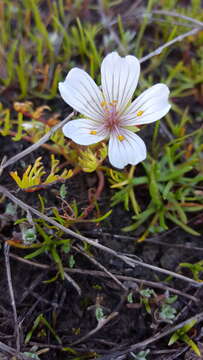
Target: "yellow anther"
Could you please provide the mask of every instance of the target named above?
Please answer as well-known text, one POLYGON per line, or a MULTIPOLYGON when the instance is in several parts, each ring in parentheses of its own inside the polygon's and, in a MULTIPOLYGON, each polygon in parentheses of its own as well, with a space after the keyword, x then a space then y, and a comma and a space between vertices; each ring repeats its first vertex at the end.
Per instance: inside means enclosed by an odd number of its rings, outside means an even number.
POLYGON ((141 116, 144 112, 145 111, 139 110, 136 114, 137 116, 141 116))
POLYGON ((118 140, 122 142, 125 138, 123 135, 119 135, 117 136, 118 140))
POLYGON ((117 100, 113 100, 112 103, 112 105, 115 105, 119 102, 117 100))
POLYGON ((107 106, 107 102, 106 101, 102 101, 101 104, 102 107, 106 107, 107 106))
POLYGON ((90 133, 92 135, 96 135, 97 133, 97 131, 95 130, 91 130, 90 133))

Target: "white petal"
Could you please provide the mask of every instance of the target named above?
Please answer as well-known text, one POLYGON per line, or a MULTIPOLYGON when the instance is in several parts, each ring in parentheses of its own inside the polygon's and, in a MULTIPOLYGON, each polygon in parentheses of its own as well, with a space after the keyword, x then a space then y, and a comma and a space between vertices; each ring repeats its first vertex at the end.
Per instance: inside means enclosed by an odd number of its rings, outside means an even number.
POLYGON ((83 145, 90 145, 96 143, 105 139, 108 135, 102 128, 98 123, 88 119, 77 119, 75 120, 69 121, 62 129, 65 136, 70 138, 72 140, 78 144, 83 145), (91 131, 93 131, 92 135, 91 131), (95 134, 93 133, 96 132, 95 134))
POLYGON ((122 125, 124 126, 144 124, 150 123, 160 119, 167 114, 171 106, 168 101, 169 91, 168 87, 164 84, 159 83, 153 86, 146 90, 136 99, 132 103, 126 110, 122 117, 122 125), (139 112, 144 112, 139 117, 139 112))
POLYGON ((94 81, 84 70, 77 68, 73 68, 68 74, 64 82, 59 82, 59 90, 63 100, 67 103, 74 109, 82 114, 95 120, 101 120, 103 117, 103 109, 101 106, 103 99, 102 93, 94 81))
POLYGON ((118 168, 124 168, 128 164, 136 165, 138 163, 142 161, 146 158, 146 147, 144 141, 138 136, 132 132, 126 129, 120 129, 119 134, 125 138, 121 141, 118 137, 118 134, 112 134, 110 137, 108 154, 110 163, 114 166, 118 168))
POLYGON ((117 52, 112 52, 104 58, 101 67, 101 79, 102 89, 106 100, 109 104, 113 101, 118 101, 117 107, 118 111, 122 111, 131 99, 134 92, 137 86, 139 76, 140 72, 140 64, 137 58, 134 56, 129 55, 125 57, 120 57, 117 52))

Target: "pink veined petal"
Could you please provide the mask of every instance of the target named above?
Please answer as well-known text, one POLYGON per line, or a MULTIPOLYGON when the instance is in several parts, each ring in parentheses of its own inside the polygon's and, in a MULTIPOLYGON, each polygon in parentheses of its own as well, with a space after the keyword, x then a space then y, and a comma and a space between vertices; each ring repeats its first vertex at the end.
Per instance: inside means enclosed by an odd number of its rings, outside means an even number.
POLYGON ((118 134, 114 133, 110 135, 109 147, 108 152, 109 160, 112 165, 120 169, 124 168, 128 164, 135 165, 142 161, 146 158, 146 147, 144 141, 138 136, 132 132, 126 129, 119 129, 119 134, 125 138, 121 141, 118 137, 118 134))
POLYGON ((168 87, 164 84, 159 83, 161 84, 157 84, 146 90, 132 102, 132 104, 127 108, 125 112, 122 116, 122 126, 140 125, 150 123, 160 119, 167 114, 171 106, 168 101, 169 95, 169 91, 168 87))
POLYGON ((120 57, 117 52, 112 52, 104 58, 101 67, 101 78, 102 90, 104 94, 105 99, 109 104, 113 101, 117 101, 117 110, 121 113, 131 99, 134 92, 137 86, 138 81, 140 73, 140 64, 138 60, 135 56, 129 55, 125 57, 120 57))
POLYGON ((74 109, 84 115, 95 120, 99 121, 103 119, 104 113, 101 103, 103 102, 103 97, 101 92, 99 88, 94 81, 84 70, 77 68, 73 68, 68 74, 64 82, 59 82, 59 90, 62 97, 64 101, 68 104, 74 109))
POLYGON ((64 135, 72 140, 76 143, 82 145, 89 145, 94 144, 103 140, 108 136, 108 134, 102 127, 98 122, 95 122, 91 120, 83 118, 84 119, 78 119, 70 121, 62 128, 64 135))

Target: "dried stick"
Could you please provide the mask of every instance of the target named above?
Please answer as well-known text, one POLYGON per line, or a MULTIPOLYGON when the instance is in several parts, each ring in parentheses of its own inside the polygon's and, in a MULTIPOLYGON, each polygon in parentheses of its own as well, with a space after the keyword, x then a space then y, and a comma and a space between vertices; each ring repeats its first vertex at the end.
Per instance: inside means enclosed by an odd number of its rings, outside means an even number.
POLYGON ((92 211, 95 207, 96 201, 99 200, 104 187, 104 175, 102 171, 98 170, 96 171, 98 178, 98 185, 95 193, 90 200, 90 204, 84 209, 83 214, 81 217, 81 219, 85 219, 92 211))
POLYGON ((73 111, 71 114, 62 121, 51 128, 49 132, 44 135, 40 140, 27 148, 21 152, 12 157, 5 162, 3 162, 0 166, 0 175, 3 170, 10 165, 16 162, 24 157, 37 149, 42 145, 47 142, 52 135, 59 129, 63 126, 73 117, 74 113, 73 111))
POLYGON ((139 266, 137 265, 156 271, 179 279, 187 282, 194 286, 199 287, 203 286, 203 283, 200 283, 192 279, 176 273, 171 271, 154 266, 134 259, 126 255, 119 254, 114 250, 103 245, 95 241, 75 232, 71 229, 67 228, 51 218, 50 218, 29 205, 26 204, 15 196, 3 186, 0 185, 0 193, 7 197, 27 212, 28 210, 40 218, 62 230, 65 233, 74 237, 83 242, 85 242, 93 246, 118 258, 127 264, 132 267, 139 266))
POLYGON ((101 264, 95 259, 87 254, 86 252, 82 251, 82 249, 79 245, 79 250, 78 247, 73 246, 74 249, 81 254, 87 258, 88 258, 88 260, 101 269, 106 275, 114 280, 122 289, 126 291, 127 289, 118 279, 116 276, 109 271, 101 264))
POLYGON ((14 329, 16 340, 16 350, 18 354, 20 351, 20 334, 18 320, 16 306, 12 283, 11 274, 10 264, 9 255, 10 246, 6 243, 5 242, 4 249, 4 253, 6 269, 7 280, 8 286, 11 302, 12 307, 13 311, 14 323, 14 329))
POLYGON ((86 340, 91 336, 96 333, 102 328, 109 322, 117 316, 118 316, 118 312, 112 312, 109 316, 100 320, 99 321, 96 327, 90 331, 85 335, 79 339, 69 345, 70 346, 72 346, 80 343, 86 340))
POLYGON ((64 277, 67 281, 71 283, 72 285, 76 290, 79 296, 81 296, 81 290, 79 286, 72 277, 65 272, 64 273, 64 277))
MULTIPOLYGON (((199 299, 196 297, 185 293, 181 291, 168 286, 158 282, 149 281, 144 279, 137 278, 135 277, 116 274, 114 274, 117 278, 118 279, 125 281, 130 281, 138 283, 144 285, 156 288, 162 289, 162 290, 171 292, 189 299, 195 302, 199 302, 199 299)), ((64 269, 66 273, 85 275, 88 275, 98 277, 104 277, 109 278, 109 275, 103 271, 93 270, 74 268, 73 269, 64 267, 64 269)), ((20 256, 10 253, 10 257, 17 260, 29 265, 40 268, 41 269, 51 269, 51 266, 44 264, 39 263, 34 261, 22 258, 20 256)))
MULTIPOLYGON (((12 356, 14 356, 10 359, 26 360, 30 360, 30 355, 29 357, 22 353, 20 353, 16 354, 16 349, 13 348, 5 344, 0 341, 0 351, 1 349, 0 356, 1 356, 1 352, 8 354, 12 356), (17 354, 17 358, 16 356, 17 354)), ((1 357, 0 358, 1 360, 1 357)))
POLYGON ((195 28, 176 37, 172 40, 168 42, 167 42, 153 51, 147 55, 138 60, 142 63, 148 60, 152 57, 158 55, 166 48, 170 46, 179 41, 179 42, 183 40, 186 37, 194 35, 203 29, 200 27, 196 28, 195 28))
POLYGON ((187 16, 182 14, 177 13, 172 11, 162 10, 154 10, 150 12, 153 14, 157 14, 169 16, 178 17, 180 19, 186 20, 193 23, 193 24, 197 25, 201 27, 203 27, 203 22, 202 22, 198 20, 187 16))
POLYGON ((0 350, 5 353, 12 355, 16 355, 16 350, 9 346, 1 342, 0 343, 0 350))

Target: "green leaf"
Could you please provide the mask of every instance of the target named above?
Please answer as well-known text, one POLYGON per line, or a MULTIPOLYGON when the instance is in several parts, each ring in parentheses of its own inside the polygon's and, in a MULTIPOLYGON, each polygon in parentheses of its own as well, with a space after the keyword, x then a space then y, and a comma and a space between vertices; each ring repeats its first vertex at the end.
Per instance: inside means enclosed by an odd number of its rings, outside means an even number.
POLYGON ((126 227, 122 228, 122 231, 127 232, 133 231, 135 230, 143 223, 156 211, 154 207, 152 206, 145 211, 138 215, 132 217, 134 218, 138 218, 138 221, 131 225, 126 227))
POLYGON ((179 338, 179 335, 176 331, 171 337, 168 343, 169 346, 175 343, 179 338))
POLYGON ((150 175, 149 190, 151 197, 152 200, 155 205, 159 208, 161 207, 162 203, 162 202, 159 190, 158 183, 156 179, 155 172, 155 164, 152 164, 150 175))
POLYGON ((180 177, 184 174, 192 170, 193 168, 194 167, 190 165, 186 166, 188 165, 184 166, 183 168, 179 169, 176 170, 171 172, 170 170, 167 175, 167 173, 165 174, 160 174, 159 178, 158 180, 162 182, 164 182, 172 180, 180 177))
POLYGON ((197 319, 192 319, 189 323, 183 326, 183 328, 181 328, 181 331, 184 333, 188 332, 193 328, 197 321, 195 320, 197 319))
POLYGON ((95 315, 98 322, 104 318, 104 314, 102 308, 98 306, 97 306, 95 311, 95 315))
POLYGON ((109 210, 107 213, 102 216, 95 219, 89 219, 87 220, 88 222, 97 223, 102 221, 108 217, 109 217, 112 212, 112 210, 109 210))
POLYGON ((60 192, 60 197, 63 199, 65 199, 67 194, 67 189, 65 184, 62 184, 60 187, 59 194, 60 192))
POLYGON ((201 353, 197 345, 196 344, 189 336, 185 335, 182 337, 182 339, 183 341, 192 348, 195 353, 199 356, 201 356, 201 353))
POLYGON ((172 214, 168 213, 167 212, 166 217, 169 219, 177 225, 181 227, 182 229, 191 234, 196 236, 200 236, 200 233, 199 233, 191 228, 185 224, 183 223, 174 216, 172 214))
POLYGON ((69 258, 69 267, 72 268, 75 266, 75 260, 73 255, 70 255, 69 258))
POLYGON ((47 251, 48 251, 49 247, 46 245, 47 246, 43 246, 38 249, 35 251, 23 257, 26 259, 31 259, 38 256, 47 251))

